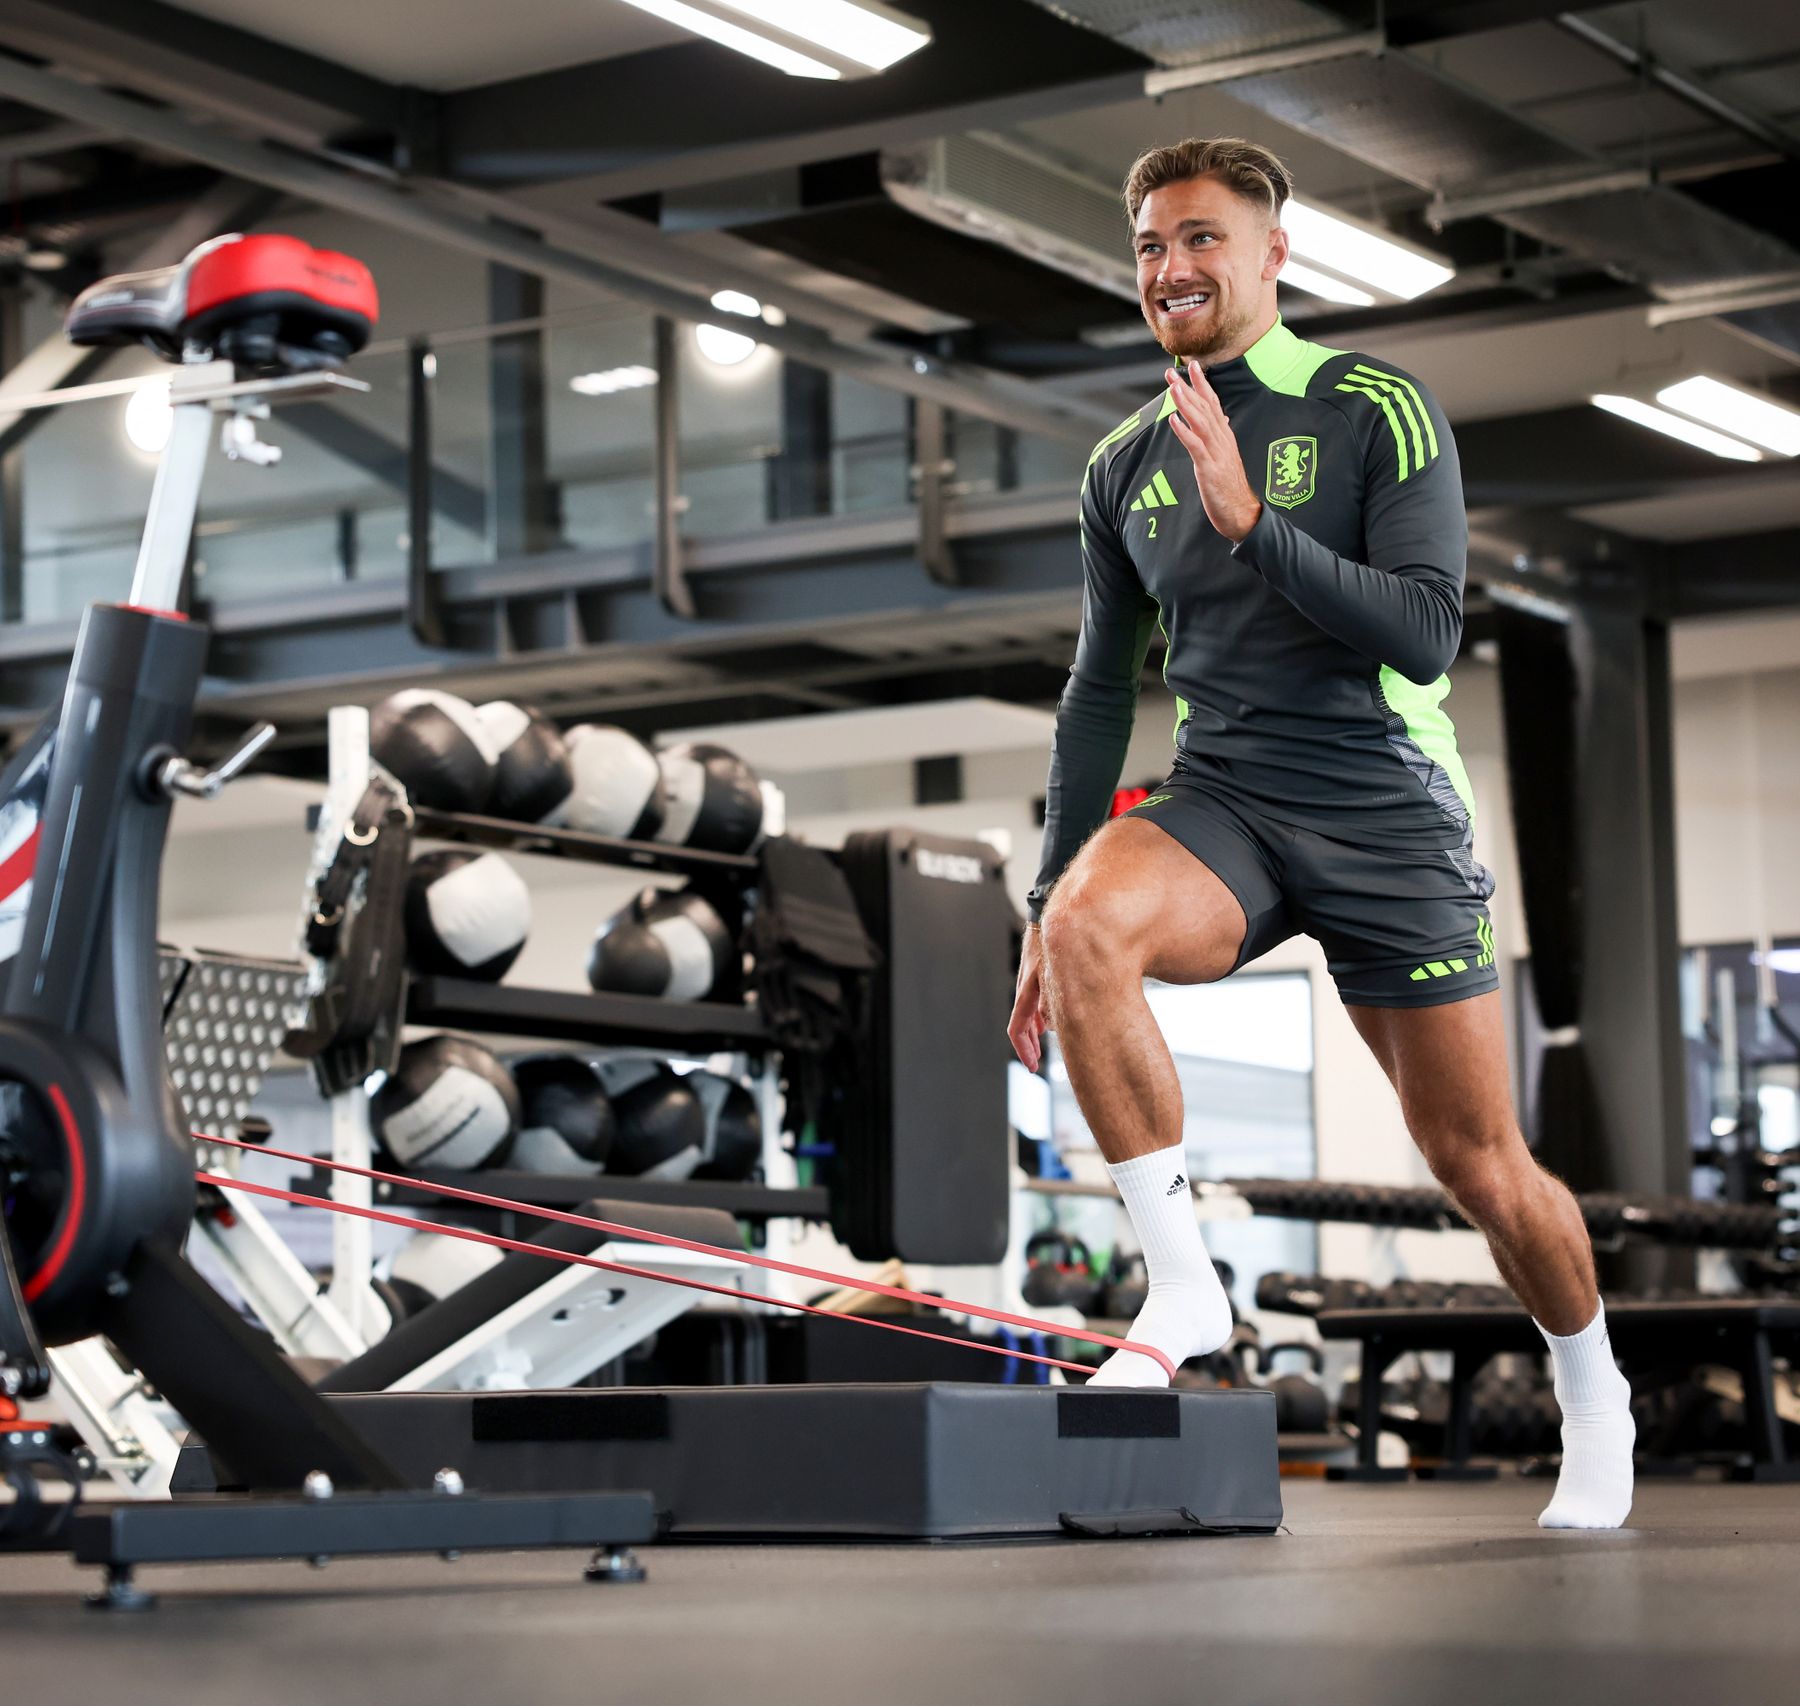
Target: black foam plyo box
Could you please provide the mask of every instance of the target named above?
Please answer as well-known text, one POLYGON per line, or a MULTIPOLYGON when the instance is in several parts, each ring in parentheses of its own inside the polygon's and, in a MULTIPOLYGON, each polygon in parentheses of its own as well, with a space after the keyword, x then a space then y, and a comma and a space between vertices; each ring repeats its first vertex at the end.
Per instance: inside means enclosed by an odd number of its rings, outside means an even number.
POLYGON ((414 1484, 426 1485, 439 1467, 457 1468, 471 1487, 495 1492, 648 1488, 671 1536, 690 1538, 808 1537, 932 1539, 1068 1533, 1271 1532, 1281 1521, 1274 1401, 1265 1391, 1152 1392, 928 1383, 470 1393, 375 1393, 334 1397, 347 1419, 414 1484))

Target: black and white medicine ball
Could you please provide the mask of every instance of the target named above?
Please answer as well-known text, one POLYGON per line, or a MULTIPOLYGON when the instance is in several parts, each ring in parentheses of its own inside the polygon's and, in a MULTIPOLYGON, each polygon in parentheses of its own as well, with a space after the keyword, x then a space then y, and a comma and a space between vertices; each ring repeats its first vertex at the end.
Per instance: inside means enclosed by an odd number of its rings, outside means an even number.
POLYGON ((606 1164, 616 1138, 616 1115, 595 1067, 587 1060, 571 1054, 547 1053, 515 1061, 511 1067, 521 1100, 521 1130, 508 1156, 508 1165, 521 1170, 550 1173, 600 1169, 606 1164))
POLYGON ((685 1074, 684 1081, 699 1099, 706 1122, 703 1157, 692 1176, 702 1179, 742 1181, 751 1179, 762 1159, 762 1124, 756 1100, 750 1089, 739 1081, 709 1071, 697 1070, 685 1074))
POLYGON ((432 810, 479 813, 487 808, 496 779, 498 754, 474 707, 456 695, 429 689, 408 689, 392 695, 375 706, 370 715, 370 745, 372 756, 401 783, 413 805, 432 810))
POLYGON ((636 737, 614 726, 583 724, 570 729, 565 737, 572 777, 570 792, 548 821, 559 826, 615 838, 650 839, 657 831, 663 819, 662 774, 655 755, 636 737))
POLYGON ((698 1096, 682 1077, 662 1062, 610 1059, 596 1065, 619 1122, 607 1171, 614 1174, 676 1180, 689 1178, 704 1158, 706 1117, 698 1096))
POLYGON ((516 961, 529 934, 532 917, 529 890, 515 869, 498 853, 442 849, 414 859, 406 888, 403 914, 409 964, 418 972, 498 982, 516 961))
POLYGON ((403 1168, 476 1169, 497 1161, 518 1130, 520 1107, 518 1092, 504 1065, 489 1050, 466 1038, 439 1034, 406 1045, 395 1068, 371 1099, 371 1118, 375 1136, 389 1156, 403 1168))
POLYGON ((656 833, 657 839, 702 850, 733 854, 747 853, 762 833, 764 803, 759 780, 748 764, 726 748, 706 743, 687 743, 659 754, 663 783, 663 821, 656 833))
POLYGON ((735 946, 731 932, 713 906, 693 891, 669 892, 648 887, 601 926, 592 945, 588 968, 589 983, 597 991, 641 995, 674 1001, 700 1001, 732 987, 735 946))
POLYGON ((533 708, 498 699, 479 706, 477 717, 497 754, 497 774, 487 809, 490 815, 522 823, 539 823, 551 815, 569 796, 573 787, 573 773, 566 740, 556 725, 533 708))

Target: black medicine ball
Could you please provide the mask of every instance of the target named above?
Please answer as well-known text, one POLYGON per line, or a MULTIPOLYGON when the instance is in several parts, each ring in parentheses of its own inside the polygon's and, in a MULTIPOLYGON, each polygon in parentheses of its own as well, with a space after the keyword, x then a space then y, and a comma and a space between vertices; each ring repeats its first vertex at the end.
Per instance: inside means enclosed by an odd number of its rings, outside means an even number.
POLYGON ((707 1119, 697 1095, 676 1072, 658 1061, 609 1060, 598 1063, 598 1070, 612 1102, 618 1124, 608 1170, 614 1174, 676 1180, 689 1178, 704 1158, 707 1119))
POLYGON ((514 868, 499 853, 446 850, 427 853, 413 860, 402 911, 409 962, 419 972, 498 982, 518 958, 529 933, 532 918, 529 890, 514 868))
POLYGON ((616 1141, 617 1118, 596 1069, 586 1060, 570 1054, 543 1054, 515 1061, 512 1068, 522 1105, 520 1133, 508 1157, 510 1165, 530 1171, 543 1172, 604 1167, 616 1141))
POLYGON ((748 764, 724 747, 703 743, 688 743, 659 754, 663 783, 664 815, 657 839, 698 849, 733 854, 747 853, 761 836, 764 806, 759 780, 748 764))
POLYGON ((692 1176, 704 1179, 743 1181, 751 1178, 762 1159, 762 1125, 754 1094, 742 1083, 709 1071, 699 1070, 687 1074, 683 1080, 697 1095, 707 1122, 703 1157, 692 1176))
POLYGON ((497 774, 487 810, 493 816, 524 823, 540 823, 564 803, 574 787, 574 777, 566 741, 555 725, 533 708, 502 700, 485 703, 475 713, 497 755, 497 774))
POLYGON ((395 1070, 374 1094, 370 1108, 374 1133, 384 1149, 402 1168, 476 1169, 495 1162, 517 1132, 520 1112, 519 1094, 504 1065, 489 1050, 466 1038, 439 1034, 404 1047, 395 1070))
POLYGON ((454 695, 426 688, 398 692, 374 706, 370 718, 370 753, 404 788, 415 806, 442 811, 482 813, 487 807, 496 781, 498 755, 473 706, 454 695))
POLYGON ((670 892, 649 888, 600 926, 591 950, 588 971, 590 985, 598 991, 645 995, 673 1001, 699 1001, 732 988, 734 940, 719 913, 705 900, 691 891, 670 892))
POLYGON ((601 725, 577 725, 565 737, 572 778, 571 791, 548 820, 556 825, 615 838, 648 839, 656 833, 663 816, 663 783, 656 757, 644 743, 622 729, 601 725))

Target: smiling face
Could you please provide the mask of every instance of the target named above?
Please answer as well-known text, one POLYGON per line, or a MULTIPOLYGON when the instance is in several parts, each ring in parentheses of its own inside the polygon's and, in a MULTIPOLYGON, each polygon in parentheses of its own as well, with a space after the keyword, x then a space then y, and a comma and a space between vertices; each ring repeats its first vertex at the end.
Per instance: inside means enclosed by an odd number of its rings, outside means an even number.
POLYGON ((1208 366, 1241 354, 1276 319, 1275 279, 1287 257, 1287 236, 1265 214, 1214 176, 1171 182, 1148 193, 1139 208, 1134 239, 1140 302, 1146 323, 1168 354, 1208 366))

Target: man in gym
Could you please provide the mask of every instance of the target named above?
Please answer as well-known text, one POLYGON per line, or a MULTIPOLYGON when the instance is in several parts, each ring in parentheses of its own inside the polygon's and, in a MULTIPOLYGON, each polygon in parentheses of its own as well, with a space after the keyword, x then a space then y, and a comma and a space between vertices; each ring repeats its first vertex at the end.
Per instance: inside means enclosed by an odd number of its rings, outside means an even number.
MULTIPOLYGON (((1294 187, 1281 161, 1249 142, 1214 138, 1150 150, 1133 165, 1124 189, 1143 317, 1172 362, 1164 389, 1095 447, 1080 494, 1084 613, 1074 665, 1059 705, 1049 771, 1044 842, 1009 1033, 1021 1061, 1035 1071, 1045 1028, 1056 1029, 1068 1074, 1145 1251, 1150 1293, 1129 1334, 1179 1362, 1221 1346, 1231 1330, 1228 1302, 1201 1240, 1186 1176, 1180 1082, 1142 990, 1146 975, 1176 984, 1219 980, 1301 930, 1319 940, 1350 1017, 1397 1091, 1410 1134, 1545 1335, 1563 1416, 1562 1474, 1542 1527, 1617 1528, 1630 1512, 1634 1437, 1627 1386, 1612 1357, 1585 1226, 1569 1191, 1531 1158, 1512 1111, 1488 900, 1494 881, 1472 855, 1473 804, 1443 701, 1461 633, 1467 530, 1456 449, 1447 420, 1423 384, 1384 362, 1304 341, 1280 321, 1275 284, 1290 250, 1279 216, 1294 187), (1148 799, 1106 824, 1126 751, 1150 635, 1160 622, 1178 715, 1172 773, 1148 799)), ((1166 1385, 1163 1367, 1138 1353, 1115 1352, 1093 1377, 1099 1385, 1166 1385)))

